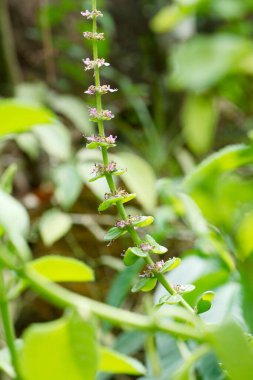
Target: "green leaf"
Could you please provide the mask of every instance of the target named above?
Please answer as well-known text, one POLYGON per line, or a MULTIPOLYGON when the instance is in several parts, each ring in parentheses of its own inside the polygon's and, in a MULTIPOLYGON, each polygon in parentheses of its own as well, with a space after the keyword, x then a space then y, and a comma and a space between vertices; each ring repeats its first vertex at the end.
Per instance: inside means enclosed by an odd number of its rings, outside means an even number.
POLYGON ((35 260, 25 265, 29 269, 31 268, 48 279, 52 281, 59 282, 85 282, 94 280, 94 273, 92 269, 88 266, 82 262, 74 258, 58 256, 54 255, 50 255, 35 260))
POLYGON ((24 132, 38 124, 51 124, 55 118, 54 114, 45 108, 32 105, 22 104, 21 102, 10 99, 0 99, 0 116, 1 122, 0 135, 10 134, 20 132, 24 132))
POLYGON ((153 247, 151 253, 158 254, 163 254, 167 252, 168 250, 167 248, 162 246, 157 243, 153 237, 147 234, 145 237, 145 238, 149 244, 153 247))
POLYGON ((104 238, 104 240, 109 241, 114 240, 127 233, 127 231, 121 228, 116 227, 112 227, 107 233, 104 238))
POLYGON ((132 222, 132 225, 136 227, 145 227, 153 223, 154 219, 152 216, 141 216, 141 217, 137 219, 138 220, 132 222))
POLYGON ((164 296, 160 298, 159 303, 159 305, 168 304, 176 304, 180 302, 182 298, 181 297, 179 294, 174 294, 176 295, 164 295, 164 296))
POLYGON ((203 293, 198 300, 196 305, 196 309, 198 314, 204 313, 210 309, 212 305, 212 301, 213 301, 215 295, 214 292, 210 291, 206 291, 208 292, 203 293))
POLYGON ((165 273, 172 270, 176 268, 180 265, 181 261, 181 259, 177 257, 173 257, 175 258, 170 259, 167 261, 165 263, 161 269, 160 268, 159 273, 165 273))
POLYGON ((138 202, 142 205, 145 210, 152 212, 155 207, 157 199, 156 186, 156 177, 155 173, 149 164, 144 160, 135 154, 131 153, 123 152, 125 153, 120 153, 115 156, 115 161, 117 161, 121 168, 127 167, 127 171, 122 178, 122 180, 130 190, 132 193, 137 193, 138 197, 138 202))
POLYGON ((200 155, 206 153, 211 148, 215 132, 218 117, 217 106, 213 98, 206 95, 200 95, 190 94, 186 99, 183 108, 182 113, 182 117, 183 133, 187 144, 194 153, 200 155))
POLYGON ((252 238, 253 234, 253 212, 249 212, 245 214, 244 213, 237 228, 236 235, 236 239, 238 246, 238 255, 243 261, 253 253, 253 242, 252 238))
POLYGON ((49 125, 39 125, 34 128, 33 132, 39 141, 42 147, 48 155, 60 160, 68 160, 71 155, 71 142, 70 135, 67 129, 62 125, 58 124, 47 126, 49 125))
POLYGON ((221 361, 224 368, 228 371, 229 377, 234 380, 251 379, 253 371, 253 353, 252 349, 247 341, 245 332, 233 321, 228 321, 222 324, 217 327, 210 329, 206 336, 206 340, 213 348, 220 361, 221 361))
POLYGON ((71 229, 72 225, 72 219, 68 214, 64 213, 57 209, 52 209, 45 212, 40 220, 39 225, 39 231, 43 241, 46 246, 50 246, 67 234, 67 232, 71 229))
POLYGON ((230 34, 217 34, 210 36, 200 35, 182 44, 177 45, 172 54, 172 74, 170 78, 170 82, 176 89, 185 89, 193 91, 203 92, 217 84, 217 83, 230 74, 240 70, 239 66, 242 61, 252 53, 252 47, 251 43, 242 37, 230 34))
POLYGON ((139 279, 137 283, 133 286, 131 291, 134 293, 140 291, 140 290, 144 292, 148 292, 155 288, 155 287, 157 283, 157 279, 154 277, 152 278, 143 278, 139 279))
POLYGON ((4 171, 0 178, 0 188, 5 192, 9 194, 12 192, 14 178, 16 174, 18 168, 16 164, 14 163, 13 163, 4 171))
POLYGON ((55 93, 51 92, 50 93, 47 100, 52 107, 56 112, 61 114, 68 118, 72 122, 76 128, 78 128, 81 132, 89 134, 92 130, 91 124, 89 121, 89 117, 84 104, 82 100, 76 97, 69 95, 59 95, 55 93))
POLYGON ((78 172, 74 164, 68 163, 58 166, 57 169, 53 173, 53 180, 56 186, 55 191, 55 197, 60 206, 66 209, 68 209, 73 206, 79 195, 82 189, 82 182, 78 172))
POLYGON ((101 203, 98 209, 99 212, 104 211, 113 205, 118 204, 116 203, 120 201, 123 203, 129 202, 130 201, 136 197, 136 194, 127 194, 129 195, 122 197, 124 196, 118 196, 112 197, 108 199, 101 203))
POLYGON ((141 257, 144 258, 148 256, 147 252, 142 251, 140 248, 136 247, 132 247, 128 248, 124 255, 124 261, 125 265, 129 266, 134 264, 137 260, 137 259, 141 257))
POLYGON ((101 361, 99 367, 100 371, 112 373, 117 374, 140 375, 146 374, 146 369, 140 362, 121 353, 119 353, 111 349, 106 348, 102 346, 101 353, 101 361))
POLYGON ((27 212, 25 208, 13 197, 6 193, 0 189, 0 224, 8 236, 26 236, 29 230, 29 217, 27 212))
POLYGON ((53 322, 33 325, 26 330, 24 336, 24 345, 19 355, 23 377, 27 380, 60 380, 68 378, 72 380, 94 380, 98 369, 99 355, 98 347, 96 341, 96 331, 92 323, 84 320, 76 313, 71 313, 70 315, 53 322))
POLYGON ((190 14, 191 10, 191 8, 187 7, 183 7, 176 4, 174 5, 166 6, 161 9, 153 18, 151 21, 151 26, 152 30, 156 33, 162 33, 166 32, 170 30, 181 22, 190 14))
POLYGON ((116 144, 109 144, 105 142, 91 142, 87 144, 86 143, 86 148, 89 149, 96 149, 100 147, 102 147, 111 148, 116 146, 116 144))

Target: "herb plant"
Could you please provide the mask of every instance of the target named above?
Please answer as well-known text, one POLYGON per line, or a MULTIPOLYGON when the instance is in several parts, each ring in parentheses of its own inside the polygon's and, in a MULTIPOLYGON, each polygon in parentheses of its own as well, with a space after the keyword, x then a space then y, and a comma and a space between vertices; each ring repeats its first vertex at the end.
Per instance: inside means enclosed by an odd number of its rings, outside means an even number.
MULTIPOLYGON (((99 149, 103 161, 95 164, 90 182, 106 179, 109 189, 98 209, 100 213, 115 205, 120 218, 105 236, 105 241, 111 242, 128 233, 132 240, 132 246, 126 249, 123 259, 125 265, 134 268, 133 272, 137 278, 131 292, 149 292, 157 286, 165 292, 153 305, 146 302, 146 315, 111 306, 74 293, 55 283, 94 281, 94 271, 81 261, 56 255, 52 255, 33 260, 28 240, 29 228, 29 217, 24 207, 11 195, 14 172, 11 166, 1 176, 0 187, 0 309, 5 346, 0 352, 0 368, 11 378, 18 380, 92 380, 101 377, 101 373, 125 374, 147 380, 155 379, 164 380, 208 379, 202 368, 210 366, 214 372, 209 378, 241 380, 251 379, 253 372, 253 357, 251 336, 245 323, 238 323, 230 320, 210 326, 201 316, 211 308, 215 293, 207 289, 200 280, 196 286, 200 288, 197 297, 191 297, 196 288, 194 284, 184 284, 170 281, 166 272, 175 272, 181 261, 177 256, 164 261, 160 256, 167 254, 167 248, 161 245, 150 234, 143 234, 142 230, 154 222, 154 216, 128 215, 125 205, 136 197, 136 193, 129 193, 116 185, 115 178, 124 174, 124 169, 118 167, 116 162, 110 159, 108 151, 116 146, 117 137, 106 134, 104 123, 115 118, 111 111, 103 108, 102 99, 106 94, 118 91, 107 84, 103 84, 100 79, 100 68, 110 65, 99 54, 99 44, 105 37, 97 28, 97 20, 104 15, 97 8, 96 0, 92 0, 92 9, 81 13, 92 25, 92 31, 84 32, 84 37, 92 41, 93 57, 83 60, 85 70, 94 72, 95 81, 84 93, 95 98, 95 102, 89 110, 90 120, 97 124, 98 133, 87 137, 87 149, 99 149), (20 339, 16 339, 9 305, 27 288, 64 310, 63 316, 56 321, 29 326, 20 339), (105 342, 101 321, 106 321, 125 331, 132 330, 137 337, 140 332, 144 337, 145 357, 146 365, 137 360, 110 347, 105 342), (172 351, 167 355, 168 347, 172 351), (175 356, 175 362, 170 358, 175 356)), ((220 167, 230 170, 253 161, 252 145, 241 145, 224 150, 212 156, 188 176, 180 190, 163 194, 163 185, 160 190, 166 200, 171 203, 180 201, 178 214, 183 211, 200 241, 211 244, 229 275, 237 275, 234 261, 224 240, 218 238, 218 234, 210 230, 194 199, 194 191, 202 178, 208 185, 208 177, 217 175, 220 167), (226 165, 229 159, 233 166, 226 165)), ((14 126, 7 133, 15 133, 18 129, 14 126)), ((245 319, 250 327, 250 317, 245 319)), ((242 261, 246 277, 246 268, 242 261)), ((22 132, 27 128, 22 125, 22 132)), ((214 281, 210 275, 209 282, 214 281)))

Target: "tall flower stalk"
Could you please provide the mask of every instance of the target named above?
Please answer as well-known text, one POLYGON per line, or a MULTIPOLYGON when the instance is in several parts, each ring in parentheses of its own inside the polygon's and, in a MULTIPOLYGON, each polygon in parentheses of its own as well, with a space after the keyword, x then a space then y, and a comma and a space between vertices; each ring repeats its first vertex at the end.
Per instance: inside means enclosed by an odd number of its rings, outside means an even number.
POLYGON ((97 18, 103 17, 103 14, 97 10, 97 0, 92 0, 92 11, 87 10, 81 14, 88 19, 92 19, 92 32, 84 32, 84 37, 92 41, 93 49, 93 59, 87 58, 83 60, 85 66, 85 70, 94 70, 95 84, 90 86, 85 93, 90 95, 94 95, 96 99, 96 104, 95 108, 90 108, 90 120, 97 123, 98 135, 96 136, 87 137, 87 148, 92 149, 100 148, 102 154, 103 164, 96 164, 93 171, 95 174, 91 181, 105 177, 109 187, 110 193, 105 194, 105 201, 99 207, 99 211, 103 211, 112 205, 116 206, 119 214, 122 219, 116 222, 115 226, 109 230, 105 238, 107 240, 113 240, 128 232, 135 246, 128 249, 125 254, 124 261, 126 265, 134 264, 138 259, 142 259, 146 265, 144 272, 140 276, 139 280, 133 291, 141 290, 146 291, 153 289, 158 281, 165 288, 169 295, 176 296, 177 302, 190 311, 194 313, 194 309, 182 298, 183 288, 179 286, 176 287, 169 283, 164 275, 168 271, 175 268, 181 261, 175 258, 169 259, 166 263, 162 260, 154 262, 150 255, 155 254, 164 254, 168 249, 159 245, 151 236, 147 235, 143 241, 136 230, 136 228, 145 227, 153 222, 153 217, 143 216, 129 216, 125 209, 124 204, 134 198, 136 194, 128 194, 125 190, 117 189, 114 179, 114 175, 121 175, 124 171, 117 169, 116 163, 109 161, 108 153, 108 149, 115 146, 116 137, 105 135, 104 121, 111 120, 114 116, 111 111, 103 109, 102 102, 102 96, 107 93, 116 91, 116 89, 111 89, 110 85, 101 85, 100 76, 100 67, 110 65, 103 58, 99 57, 98 50, 98 43, 105 38, 103 33, 98 33, 97 24, 97 18))

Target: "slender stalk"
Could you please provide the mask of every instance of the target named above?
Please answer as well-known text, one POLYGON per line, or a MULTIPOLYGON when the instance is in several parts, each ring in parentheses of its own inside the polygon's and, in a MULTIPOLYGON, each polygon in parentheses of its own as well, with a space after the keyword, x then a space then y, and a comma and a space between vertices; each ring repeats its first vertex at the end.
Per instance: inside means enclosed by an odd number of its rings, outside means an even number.
POLYGON ((9 349, 12 364, 16 374, 15 379, 16 380, 22 380, 20 373, 17 354, 15 344, 15 335, 13 325, 10 314, 9 309, 8 301, 6 293, 4 280, 3 271, 4 270, 0 269, 0 310, 2 321, 3 328, 7 345, 9 349))
MULTIPOLYGON (((166 290, 172 295, 176 293, 163 274, 156 274, 157 279, 166 290)), ((142 241, 138 234, 133 226, 129 226, 128 231, 131 237, 134 244, 138 246, 142 241)), ((116 190, 116 188, 113 177, 111 173, 106 173, 106 179, 111 192, 114 193, 116 190)), ((124 206, 122 202, 117 202, 117 208, 119 213, 123 220, 127 220, 128 216, 124 206)), ((102 110, 102 97, 100 93, 96 92, 96 107, 99 114, 102 110)), ((96 65, 94 70, 95 82, 96 87, 100 86, 100 74, 98 65, 96 65)), ((98 41, 95 39, 93 39, 93 58, 95 62, 98 58, 98 41)), ((105 132, 103 120, 98 120, 98 130, 100 137, 105 137, 105 132)), ((102 156, 104 165, 108 165, 109 162, 107 148, 102 146, 102 156)), ((180 302, 182 306, 194 313, 194 309, 181 297, 181 301, 180 302)), ((93 17, 93 33, 97 33, 97 21, 96 17, 93 17)), ((92 0, 92 10, 96 11, 97 0, 92 0)), ((145 260, 149 264, 153 263, 153 262, 150 256, 145 260)))

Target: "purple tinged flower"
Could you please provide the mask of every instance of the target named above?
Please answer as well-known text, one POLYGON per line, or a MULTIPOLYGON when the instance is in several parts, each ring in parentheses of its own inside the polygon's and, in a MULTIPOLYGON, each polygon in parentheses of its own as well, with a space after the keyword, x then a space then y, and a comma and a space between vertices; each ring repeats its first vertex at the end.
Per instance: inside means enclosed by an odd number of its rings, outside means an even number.
POLYGON ((112 93, 118 91, 118 89, 113 89, 108 85, 96 86, 92 85, 84 92, 89 95, 95 95, 93 94, 98 93, 102 95, 108 93, 108 92, 112 93))
POLYGON ((87 31, 85 32, 83 32, 84 39, 85 38, 91 40, 104 40, 104 33, 95 33, 87 31))
POLYGON ((148 243, 144 243, 146 242, 140 244, 140 249, 141 247, 142 251, 147 252, 145 251, 150 251, 154 248, 148 243))
POLYGON ((109 66, 110 64, 106 62, 104 58, 99 58, 96 60, 90 60, 90 58, 85 58, 87 59, 83 59, 83 62, 85 66, 85 70, 87 71, 88 70, 95 69, 95 67, 109 66))
POLYGON ((117 137, 118 136, 113 137, 115 136, 110 135, 106 138, 106 142, 110 144, 115 144, 117 137))
POLYGON ((93 19, 95 17, 103 17, 103 15, 100 11, 96 10, 91 11, 91 12, 87 10, 84 13, 82 10, 81 14, 82 16, 87 18, 88 19, 93 19))
POLYGON ((113 172, 117 170, 117 166, 116 162, 112 161, 111 161, 108 166, 108 170, 109 172, 113 172))
POLYGON ((126 221, 122 220, 120 220, 115 223, 115 227, 122 228, 122 229, 126 227, 127 223, 126 225, 126 221))
POLYGON ((89 111, 90 118, 91 117, 96 118, 98 115, 97 109, 95 108, 91 108, 90 106, 89 111))

